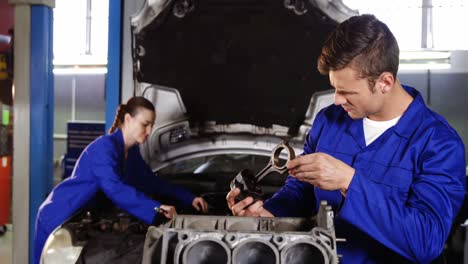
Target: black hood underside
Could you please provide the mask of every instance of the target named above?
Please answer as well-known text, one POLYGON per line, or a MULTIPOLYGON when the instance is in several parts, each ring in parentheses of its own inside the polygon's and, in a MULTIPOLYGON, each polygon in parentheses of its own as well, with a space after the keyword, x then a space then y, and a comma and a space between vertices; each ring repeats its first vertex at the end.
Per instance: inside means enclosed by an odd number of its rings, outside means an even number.
POLYGON ((137 81, 179 89, 192 125, 212 120, 219 124, 243 123, 266 127, 276 124, 289 127, 290 134, 294 134, 301 124, 313 93, 331 88, 327 76, 321 76, 316 69, 316 63, 323 41, 337 23, 308 2, 303 2, 307 12, 299 16, 294 9, 287 9, 283 0, 204 0, 188 2, 193 8, 182 17, 175 16, 175 10, 180 7, 181 1, 173 1, 146 27, 133 36, 133 51, 135 76, 137 81))

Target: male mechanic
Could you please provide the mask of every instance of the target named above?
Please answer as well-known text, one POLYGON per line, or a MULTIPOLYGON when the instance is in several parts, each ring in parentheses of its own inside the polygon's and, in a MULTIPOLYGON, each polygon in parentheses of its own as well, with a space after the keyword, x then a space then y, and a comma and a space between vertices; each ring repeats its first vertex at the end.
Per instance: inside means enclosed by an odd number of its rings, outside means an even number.
POLYGON ((428 109, 418 91, 413 88, 401 85, 396 77, 399 63, 399 49, 395 38, 387 26, 372 15, 362 15, 350 18, 339 25, 325 42, 318 60, 318 70, 323 74, 328 74, 331 84, 335 89, 334 105, 324 108, 317 116, 305 142, 303 155, 292 161, 288 165, 290 175, 285 184, 272 198, 263 203, 259 201, 247 207, 253 200, 249 197, 235 204, 234 199, 239 194, 239 188, 232 191, 227 195, 228 204, 234 215, 245 216, 307 217, 316 213, 320 200, 327 200, 335 212, 335 228, 337 237, 346 238, 347 242, 338 244, 338 253, 343 255, 342 263, 402 263, 409 262, 428 263, 440 255, 451 228, 452 223, 461 206, 465 191, 465 152, 462 140, 444 118, 428 109))

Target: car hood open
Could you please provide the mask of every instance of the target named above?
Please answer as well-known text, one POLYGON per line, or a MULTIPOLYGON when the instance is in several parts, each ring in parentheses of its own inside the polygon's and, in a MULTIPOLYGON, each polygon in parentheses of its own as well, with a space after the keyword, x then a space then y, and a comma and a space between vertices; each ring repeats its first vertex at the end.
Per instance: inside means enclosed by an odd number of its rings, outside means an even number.
MULTIPOLYGON (((178 132, 166 135, 168 149, 170 141, 180 143, 191 134, 191 138, 207 134, 239 133, 302 139, 308 130, 300 127, 310 125, 313 114, 313 96, 331 89, 327 76, 320 75, 315 66, 324 39, 337 24, 354 13, 339 1, 261 0, 172 0, 153 1, 147 0, 140 12, 132 17, 132 51, 134 74, 140 92, 154 102, 158 111, 155 131, 184 120, 188 123, 182 126, 178 125, 178 132)), ((164 148, 160 133, 157 140, 149 143, 164 148)))

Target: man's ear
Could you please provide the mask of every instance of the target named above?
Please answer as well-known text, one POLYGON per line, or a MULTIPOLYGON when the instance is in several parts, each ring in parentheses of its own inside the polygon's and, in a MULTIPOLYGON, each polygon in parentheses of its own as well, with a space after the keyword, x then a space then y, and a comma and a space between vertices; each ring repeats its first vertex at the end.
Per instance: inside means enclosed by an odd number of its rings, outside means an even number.
POLYGON ((380 90, 382 93, 386 93, 390 92, 394 85, 395 81, 394 75, 389 72, 385 72, 383 73, 382 73, 378 80, 378 86, 380 90))

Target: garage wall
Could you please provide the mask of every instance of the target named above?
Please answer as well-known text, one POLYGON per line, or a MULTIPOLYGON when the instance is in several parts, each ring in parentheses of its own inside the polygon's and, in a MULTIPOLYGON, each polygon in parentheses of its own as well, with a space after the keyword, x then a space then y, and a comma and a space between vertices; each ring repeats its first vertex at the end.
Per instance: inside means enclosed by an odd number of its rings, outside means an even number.
POLYGON ((66 143, 67 123, 69 120, 82 121, 105 121, 105 74, 55 74, 54 102, 54 160, 57 162, 66 151, 66 143))
MULTIPOLYGON (((1 0, 0 3, 0 34, 5 35, 9 35, 9 29, 13 29, 14 23, 14 10, 13 6, 9 4, 7 0, 1 0)), ((6 50, 9 46, 9 45, 4 44, 0 44, 0 51, 2 51, 6 50)))

